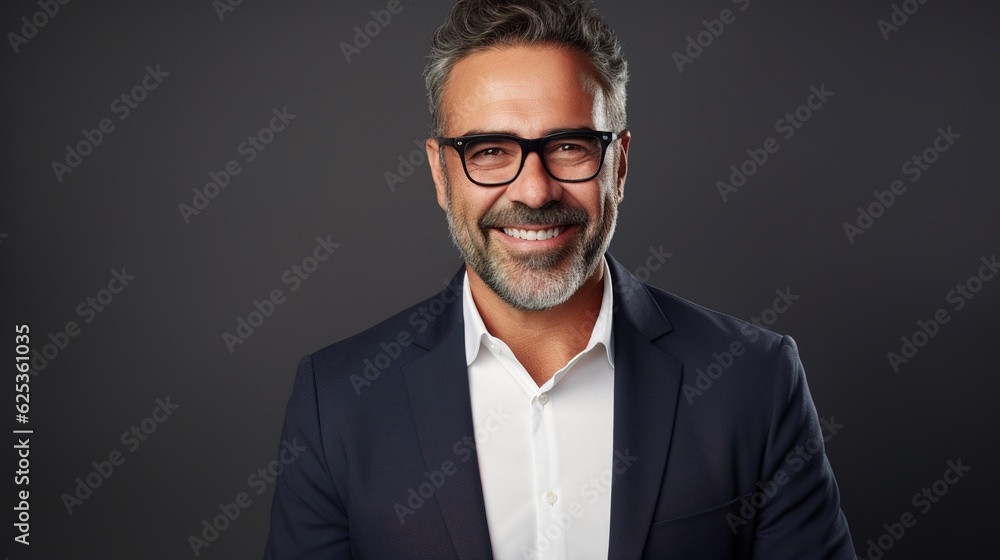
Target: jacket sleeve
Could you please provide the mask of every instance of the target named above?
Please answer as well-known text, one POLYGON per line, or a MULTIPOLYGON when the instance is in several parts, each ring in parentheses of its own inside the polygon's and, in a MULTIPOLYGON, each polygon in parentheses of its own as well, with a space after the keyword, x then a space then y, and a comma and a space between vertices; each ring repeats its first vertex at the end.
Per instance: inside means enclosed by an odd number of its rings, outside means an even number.
POLYGON ((825 453, 824 437, 806 381, 805 374, 794 340, 786 335, 781 341, 769 431, 762 472, 768 479, 760 481, 752 505, 759 510, 752 558, 769 559, 792 559, 855 560, 855 553, 846 519, 840 507, 839 490, 830 464, 825 453))
POLYGON ((342 491, 346 469, 346 461, 339 440, 322 435, 316 384, 311 358, 307 356, 300 361, 292 393, 287 406, 279 453, 284 468, 276 478, 271 512, 270 527, 264 556, 265 560, 350 560, 351 554, 346 506, 342 491))

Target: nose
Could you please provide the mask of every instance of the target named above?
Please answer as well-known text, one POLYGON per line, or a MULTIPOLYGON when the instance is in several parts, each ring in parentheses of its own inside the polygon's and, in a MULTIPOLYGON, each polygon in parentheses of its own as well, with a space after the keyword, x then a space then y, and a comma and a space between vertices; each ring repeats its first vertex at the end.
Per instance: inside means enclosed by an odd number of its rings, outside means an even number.
POLYGON ((532 208, 540 208, 554 201, 560 200, 562 195, 562 186, 545 169, 539 153, 533 152, 528 154, 521 172, 515 180, 507 186, 505 195, 509 200, 520 202, 532 208))

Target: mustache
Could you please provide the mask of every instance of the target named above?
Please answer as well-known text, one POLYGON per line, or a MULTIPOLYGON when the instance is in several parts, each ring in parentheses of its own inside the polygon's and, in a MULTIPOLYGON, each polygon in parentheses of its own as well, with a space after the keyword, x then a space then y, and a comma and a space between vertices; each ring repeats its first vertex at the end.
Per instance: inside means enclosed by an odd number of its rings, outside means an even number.
POLYGON ((586 225, 590 219, 585 210, 560 204, 538 208, 533 208, 517 202, 510 206, 492 209, 481 218, 478 223, 479 227, 483 229, 505 227, 513 224, 520 225, 547 226, 570 225, 586 225))

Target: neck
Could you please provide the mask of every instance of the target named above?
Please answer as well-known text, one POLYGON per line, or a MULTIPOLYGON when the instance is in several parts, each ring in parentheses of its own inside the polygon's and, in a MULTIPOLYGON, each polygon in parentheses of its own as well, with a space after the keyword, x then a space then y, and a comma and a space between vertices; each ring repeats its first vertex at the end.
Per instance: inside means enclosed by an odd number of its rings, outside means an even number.
POLYGON ((586 347, 599 314, 603 296, 604 266, 602 261, 595 271, 567 301, 549 309, 533 311, 514 308, 500 298, 470 267, 466 267, 472 296, 481 317, 490 334, 504 341, 511 349, 535 380, 540 385, 586 347))

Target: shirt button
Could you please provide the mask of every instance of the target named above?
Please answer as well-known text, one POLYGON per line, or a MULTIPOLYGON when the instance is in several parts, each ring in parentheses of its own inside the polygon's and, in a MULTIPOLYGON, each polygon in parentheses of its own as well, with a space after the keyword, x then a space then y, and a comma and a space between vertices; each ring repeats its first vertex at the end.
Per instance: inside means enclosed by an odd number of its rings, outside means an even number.
POLYGON ((500 348, 495 344, 491 344, 490 346, 490 350, 494 353, 498 353, 500 352, 500 348))
POLYGON ((556 494, 554 492, 550 491, 545 494, 545 499, 548 504, 552 505, 556 502, 558 498, 556 494))
POLYGON ((544 406, 549 401, 549 397, 547 393, 541 393, 538 397, 538 402, 542 405, 544 406))

